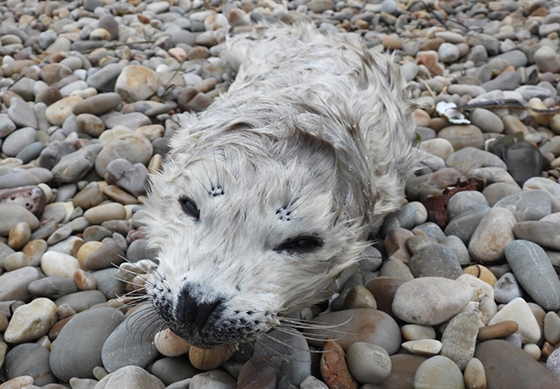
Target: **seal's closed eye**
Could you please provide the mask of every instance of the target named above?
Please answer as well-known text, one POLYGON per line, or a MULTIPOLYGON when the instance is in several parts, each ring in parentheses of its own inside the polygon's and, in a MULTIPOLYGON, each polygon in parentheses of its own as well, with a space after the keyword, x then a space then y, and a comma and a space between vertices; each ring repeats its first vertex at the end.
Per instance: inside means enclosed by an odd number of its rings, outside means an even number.
POLYGON ((304 235, 293 238, 290 238, 274 249, 276 251, 282 252, 283 251, 295 254, 309 253, 321 248, 323 244, 322 240, 316 237, 312 236, 307 236, 304 235))
POLYGON ((196 220, 200 220, 200 211, 197 206, 196 203, 189 198, 187 197, 181 197, 179 198, 179 202, 181 205, 182 209, 184 213, 192 217, 196 220))

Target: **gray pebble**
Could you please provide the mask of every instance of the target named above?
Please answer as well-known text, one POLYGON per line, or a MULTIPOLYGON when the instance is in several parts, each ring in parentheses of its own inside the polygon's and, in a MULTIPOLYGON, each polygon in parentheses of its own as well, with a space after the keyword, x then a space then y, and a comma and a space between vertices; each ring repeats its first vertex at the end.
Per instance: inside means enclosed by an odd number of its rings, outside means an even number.
POLYGON ((498 201, 494 206, 508 209, 513 213, 517 221, 538 221, 551 213, 551 199, 549 193, 543 190, 532 190, 530 191, 524 191, 507 196, 498 201))
POLYGON ((544 250, 536 244, 525 240, 517 240, 507 244, 505 250, 506 258, 514 273, 517 279, 524 289, 533 299, 538 304, 545 309, 554 311, 560 309, 560 281, 553 267, 544 250))
POLYGON ((51 276, 49 277, 45 277, 34 281, 29 284, 28 289, 29 293, 37 297, 46 297, 54 300, 68 294, 78 292, 78 289, 73 279, 62 277, 51 276))
POLYGON ((147 366, 158 356, 158 352, 153 342, 153 324, 150 320, 146 320, 146 314, 153 314, 151 305, 144 305, 138 307, 133 314, 129 315, 109 336, 104 343, 101 354, 103 365, 110 373, 114 372, 127 365, 133 365, 143 367, 147 366))
POLYGON ((91 144, 61 158, 59 162, 54 166, 52 170, 54 177, 57 181, 66 183, 79 181, 80 179, 84 178, 94 165, 96 158, 103 148, 103 146, 99 144, 91 144))
POLYGON ((63 304, 69 305, 75 312, 79 312, 86 311, 94 305, 106 302, 107 300, 103 294, 98 290, 88 290, 84 291, 81 291, 65 295, 56 300, 55 303, 59 306, 63 304))
POLYGON ((529 240, 549 249, 560 251, 560 224, 543 221, 524 221, 516 224, 513 228, 513 232, 517 239, 529 240))
POLYGON ((67 383, 71 377, 85 378, 94 378, 92 371, 94 367, 102 365, 101 352, 104 342, 118 325, 124 320, 124 315, 116 309, 107 307, 103 307, 85 311, 74 316, 62 329, 53 343, 51 348, 50 363, 54 376, 67 383))
POLYGON ((5 364, 6 378, 9 380, 21 376, 30 376, 34 379, 33 383, 37 386, 44 386, 57 381, 52 373, 49 364, 49 359, 50 353, 48 349, 37 343, 24 343, 16 346, 7 353, 5 357, 5 364))
POLYGON ((496 302, 504 304, 508 303, 516 298, 523 297, 523 292, 514 274, 510 272, 507 272, 500 277, 497 281, 494 286, 494 295, 496 302))
POLYGON ((26 102, 20 99, 12 99, 10 106, 8 110, 8 114, 14 123, 20 127, 30 127, 34 129, 38 129, 38 123, 33 110, 26 102))
POLYGON ((452 279, 456 279, 463 274, 460 264, 454 251, 448 247, 441 244, 431 244, 424 248, 417 251, 412 257, 409 262, 410 269, 414 277, 443 277, 452 279))
POLYGON ((14 157, 27 146, 36 141, 36 130, 30 127, 26 127, 15 131, 6 137, 2 145, 2 152, 8 156, 14 157))
POLYGON ((449 221, 456 217, 465 212, 471 210, 475 206, 488 206, 488 202, 482 193, 475 191, 462 191, 453 195, 449 200, 447 207, 449 221))

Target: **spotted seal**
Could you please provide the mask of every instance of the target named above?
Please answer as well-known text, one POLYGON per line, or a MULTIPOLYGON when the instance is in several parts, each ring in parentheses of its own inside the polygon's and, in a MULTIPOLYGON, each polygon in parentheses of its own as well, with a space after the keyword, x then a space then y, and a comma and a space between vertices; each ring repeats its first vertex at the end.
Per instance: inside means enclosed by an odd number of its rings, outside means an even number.
POLYGON ((323 33, 308 24, 294 27, 264 28, 255 40, 248 36, 230 42, 223 57, 233 64, 240 59, 237 76, 228 91, 201 114, 188 116, 171 141, 171 150, 162 171, 151 177, 151 190, 147 204, 147 229, 151 244, 158 252, 159 267, 149 278, 149 295, 156 311, 170 329, 193 345, 203 348, 237 344, 254 339, 281 324, 283 315, 327 298, 328 288, 339 274, 357 261, 368 244, 368 233, 385 215, 402 205, 405 181, 415 163, 412 111, 400 72, 390 57, 368 50, 358 35, 323 33))

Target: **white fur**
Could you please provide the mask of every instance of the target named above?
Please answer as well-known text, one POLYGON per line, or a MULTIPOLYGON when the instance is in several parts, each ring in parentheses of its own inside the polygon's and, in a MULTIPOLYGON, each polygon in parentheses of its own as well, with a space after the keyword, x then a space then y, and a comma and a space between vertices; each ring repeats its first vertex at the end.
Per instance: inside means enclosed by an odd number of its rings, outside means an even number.
POLYGON ((412 147, 414 123, 400 73, 389 57, 368 51, 357 36, 351 34, 327 35, 305 25, 300 27, 268 28, 258 32, 256 41, 246 37, 232 43, 224 58, 245 58, 229 91, 200 115, 187 117, 183 128, 173 138, 171 152, 162 173, 152 176, 152 191, 147 205, 150 217, 147 222, 151 244, 159 250, 159 269, 150 280, 156 285, 150 292, 156 307, 173 330, 188 341, 203 347, 249 340, 279 324, 278 316, 319 301, 338 274, 356 261, 365 247, 370 229, 381 222, 384 215, 401 205, 405 180, 416 160, 412 147), (220 312, 213 313, 204 330, 194 329, 177 320, 177 296, 185 283, 196 285, 191 294, 201 304, 224 299, 220 312), (318 237, 325 245, 311 253, 297 254, 274 250, 287 240, 301 235, 318 237), (199 222, 183 212, 179 200, 180 196, 191 198, 201 211, 199 222))

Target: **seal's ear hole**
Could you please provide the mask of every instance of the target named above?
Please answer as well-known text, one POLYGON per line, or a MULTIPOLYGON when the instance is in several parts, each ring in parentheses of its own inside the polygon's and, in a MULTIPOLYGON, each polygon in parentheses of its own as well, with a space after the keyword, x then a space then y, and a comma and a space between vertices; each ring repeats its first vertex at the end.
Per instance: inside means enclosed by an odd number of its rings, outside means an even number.
POLYGON ((324 245, 322 240, 314 236, 303 235, 293 238, 287 239, 280 245, 275 248, 274 247, 274 251, 282 252, 286 252, 296 254, 300 254, 309 253, 315 251, 319 249, 324 245))
POLYGON ((200 211, 194 201, 187 197, 179 197, 179 202, 182 208, 183 212, 187 215, 192 217, 196 220, 200 220, 200 211))

